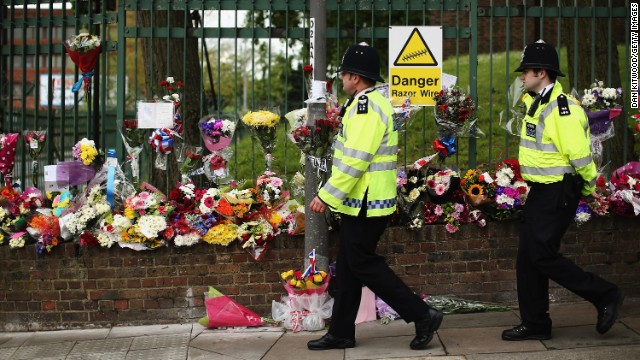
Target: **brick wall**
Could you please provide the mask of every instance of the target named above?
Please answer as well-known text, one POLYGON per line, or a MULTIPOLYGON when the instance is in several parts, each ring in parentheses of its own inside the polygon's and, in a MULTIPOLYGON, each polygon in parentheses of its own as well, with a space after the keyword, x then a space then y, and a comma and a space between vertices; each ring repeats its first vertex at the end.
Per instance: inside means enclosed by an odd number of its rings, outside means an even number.
MULTIPOLYGON (((80 248, 77 244, 65 243, 48 256, 36 255, 33 244, 15 251, 4 245, 0 249, 0 331, 25 331, 149 324, 193 322, 205 314, 202 294, 210 284, 261 315, 270 315, 271 301, 280 299, 285 293, 278 277, 281 271, 303 267, 304 237, 278 237, 273 247, 261 262, 254 262, 237 243, 225 248, 200 244, 191 248, 165 248, 154 251, 137 252, 125 249, 80 248)), ((483 230, 471 225, 463 226, 459 234, 448 234, 441 225, 428 226, 419 232, 390 227, 379 245, 379 252, 387 257, 389 264, 416 292, 441 295, 454 295, 469 299, 515 304, 515 258, 517 250, 517 222, 491 223, 483 230)), ((564 239, 562 251, 583 267, 621 285, 628 295, 640 295, 640 221, 633 219, 596 219, 580 228, 572 227, 564 239)), ((564 289, 552 286, 552 298, 559 301, 576 300, 575 296, 564 289)), ((333 238, 330 242, 332 258, 337 248, 333 238)))

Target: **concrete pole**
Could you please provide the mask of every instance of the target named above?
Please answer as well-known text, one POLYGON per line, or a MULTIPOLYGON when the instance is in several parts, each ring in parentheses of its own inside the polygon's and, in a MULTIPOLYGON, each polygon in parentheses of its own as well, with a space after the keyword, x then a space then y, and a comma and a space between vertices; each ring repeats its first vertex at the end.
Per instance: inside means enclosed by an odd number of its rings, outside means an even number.
MULTIPOLYGON (((318 191, 317 169, 307 160, 305 164, 305 263, 304 269, 310 264, 307 255, 315 248, 316 252, 316 265, 319 270, 328 271, 329 260, 328 255, 328 230, 324 214, 313 213, 309 208, 309 204, 318 191)), ((310 16, 313 22, 310 47, 314 72, 314 80, 321 81, 326 81, 326 0, 312 0, 310 4, 310 16)), ((322 102, 311 102, 308 107, 307 121, 309 125, 314 125, 315 119, 326 119, 326 104, 322 102)))

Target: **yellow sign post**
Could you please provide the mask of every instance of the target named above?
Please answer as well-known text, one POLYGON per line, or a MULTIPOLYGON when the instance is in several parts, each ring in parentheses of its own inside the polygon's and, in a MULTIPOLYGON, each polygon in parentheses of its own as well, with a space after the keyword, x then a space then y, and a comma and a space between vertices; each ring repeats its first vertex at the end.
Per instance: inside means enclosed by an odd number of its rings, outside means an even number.
POLYGON ((389 72, 390 76, 389 83, 389 95, 394 105, 400 105, 407 97, 411 97, 411 105, 428 106, 436 105, 433 98, 442 88, 442 27, 436 26, 410 27, 390 27, 389 32, 389 72))

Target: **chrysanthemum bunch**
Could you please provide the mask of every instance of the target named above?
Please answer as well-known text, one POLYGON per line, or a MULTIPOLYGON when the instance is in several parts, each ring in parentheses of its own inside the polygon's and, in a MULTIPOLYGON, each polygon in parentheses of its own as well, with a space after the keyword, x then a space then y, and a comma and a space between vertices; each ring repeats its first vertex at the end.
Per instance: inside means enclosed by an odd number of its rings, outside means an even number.
POLYGON ((84 138, 75 144, 72 150, 72 154, 75 159, 82 161, 84 165, 91 165, 98 156, 99 152, 96 146, 94 141, 84 138))
POLYGON ((498 164, 495 174, 495 184, 496 182, 495 196, 494 200, 499 208, 510 210, 524 205, 530 188, 522 178, 520 172, 520 167, 518 161, 514 159, 507 159, 498 164))
POLYGON ((273 206, 282 200, 285 195, 287 194, 283 194, 283 182, 281 178, 277 177, 275 173, 270 171, 265 171, 265 174, 260 175, 256 181, 256 185, 258 193, 260 200, 269 206, 273 206))
POLYGON ((230 222, 226 221, 216 225, 209 229, 203 238, 203 241, 213 245, 218 245, 227 246, 236 239, 238 238, 238 226, 230 222))
POLYGON ((604 87, 604 82, 596 80, 591 86, 591 88, 583 89, 584 93, 580 100, 581 101, 581 105, 591 111, 595 111, 609 109, 619 107, 622 99, 622 88, 608 88, 604 87))
POLYGON ((426 185, 430 195, 434 196, 441 196, 446 194, 450 189, 454 178, 459 178, 459 174, 455 171, 451 169, 447 169, 438 171, 434 174, 427 176, 426 181, 426 185))
POLYGON ((93 224, 102 217, 107 215, 111 211, 111 207, 106 198, 106 194, 103 194, 99 186, 94 186, 89 192, 85 203, 76 210, 62 217, 63 223, 71 234, 77 235, 87 229, 91 228, 93 224))

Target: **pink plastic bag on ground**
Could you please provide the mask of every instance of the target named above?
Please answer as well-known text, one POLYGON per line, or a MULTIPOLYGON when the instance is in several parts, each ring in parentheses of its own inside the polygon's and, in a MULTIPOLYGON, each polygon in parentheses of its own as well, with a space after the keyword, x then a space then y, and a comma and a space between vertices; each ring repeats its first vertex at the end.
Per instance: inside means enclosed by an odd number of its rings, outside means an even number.
POLYGON ((263 322, 261 317, 229 297, 221 294, 216 290, 205 293, 205 305, 208 321, 207 328, 220 327, 262 326, 263 322))
POLYGON ((362 287, 362 292, 360 305, 355 322, 355 324, 376 320, 376 305, 375 301, 376 295, 367 287, 362 287))

